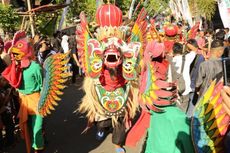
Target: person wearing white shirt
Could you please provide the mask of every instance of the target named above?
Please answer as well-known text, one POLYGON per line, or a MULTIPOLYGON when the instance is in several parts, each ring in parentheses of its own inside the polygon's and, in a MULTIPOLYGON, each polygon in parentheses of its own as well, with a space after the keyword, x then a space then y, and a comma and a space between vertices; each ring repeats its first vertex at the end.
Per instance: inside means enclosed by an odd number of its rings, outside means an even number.
MULTIPOLYGON (((63 53, 66 53, 70 51, 69 44, 68 39, 69 41, 69 35, 68 37, 65 33, 62 37, 61 46, 63 50, 63 53)), ((68 68, 67 72, 71 72, 72 73, 71 69, 72 65, 71 63, 68 63, 68 68)))
POLYGON ((174 56, 172 60, 173 63, 176 68, 176 72, 183 75, 183 77, 185 81, 185 90, 181 95, 182 103, 184 103, 183 106, 182 110, 185 111, 187 110, 189 99, 189 94, 192 90, 190 84, 191 86, 190 70, 190 66, 194 59, 196 55, 196 53, 195 51, 191 51, 188 53, 183 55, 183 45, 179 43, 175 43, 173 47, 173 52, 174 56))
POLYGON ((65 52, 66 54, 69 50, 69 45, 68 41, 69 37, 67 35, 63 35, 62 38, 61 46, 62 46, 64 54, 65 52))
POLYGON ((186 95, 190 93, 192 90, 190 86, 191 82, 190 75, 190 66, 194 59, 196 55, 196 52, 192 51, 186 54, 187 55, 177 55, 173 57, 173 61, 175 64, 175 65, 178 69, 177 68, 177 73, 180 73, 181 72, 182 64, 182 60, 183 56, 185 56, 185 61, 184 65, 183 76, 185 80, 185 86, 186 86, 185 90, 182 94, 182 95, 186 95))

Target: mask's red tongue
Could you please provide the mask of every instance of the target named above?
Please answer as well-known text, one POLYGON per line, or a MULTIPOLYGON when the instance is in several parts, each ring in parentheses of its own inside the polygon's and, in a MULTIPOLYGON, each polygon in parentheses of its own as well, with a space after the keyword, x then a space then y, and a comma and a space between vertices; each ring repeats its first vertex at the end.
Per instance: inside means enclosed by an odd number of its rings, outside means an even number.
POLYGON ((17 88, 20 86, 22 75, 22 70, 18 64, 18 67, 14 61, 13 63, 6 68, 2 73, 2 76, 9 81, 9 83, 12 87, 17 88))
MULTIPOLYGON (((109 70, 105 69, 99 79, 100 81, 102 86, 108 91, 113 91, 118 88, 124 86, 126 84, 126 80, 123 78, 121 73, 120 73, 116 76, 111 77, 109 70)), ((123 71, 121 69, 121 67, 118 68, 120 69, 119 72, 123 71)))

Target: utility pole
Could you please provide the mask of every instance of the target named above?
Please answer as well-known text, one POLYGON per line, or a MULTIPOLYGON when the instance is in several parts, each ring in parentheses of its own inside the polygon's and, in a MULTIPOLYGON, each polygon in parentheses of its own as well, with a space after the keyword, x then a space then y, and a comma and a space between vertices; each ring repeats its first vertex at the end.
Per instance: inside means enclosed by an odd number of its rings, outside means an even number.
POLYGON ((27 0, 27 4, 29 13, 29 18, 30 20, 31 32, 33 38, 35 35, 34 22, 31 10, 31 4, 30 0, 27 0))

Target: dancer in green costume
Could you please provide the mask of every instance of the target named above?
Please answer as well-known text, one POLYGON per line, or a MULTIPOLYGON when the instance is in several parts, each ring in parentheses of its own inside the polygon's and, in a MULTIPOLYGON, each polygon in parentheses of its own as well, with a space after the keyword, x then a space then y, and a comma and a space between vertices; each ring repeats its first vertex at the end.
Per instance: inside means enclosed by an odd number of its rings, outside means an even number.
POLYGON ((164 58, 164 44, 153 41, 147 44, 144 54, 144 63, 142 68, 140 90, 140 98, 141 106, 146 106, 148 109, 142 108, 142 114, 137 123, 128 135, 126 143, 127 145, 131 144, 131 145, 135 144, 136 137, 140 137, 141 134, 145 133, 144 130, 148 128, 146 143, 145 153, 193 153, 194 151, 189 128, 190 126, 185 114, 181 110, 174 105, 177 99, 176 94, 177 94, 176 83, 169 83, 167 80, 167 75, 169 66, 169 62, 164 58), (145 126, 145 129, 142 127, 145 126))
MULTIPOLYGON (((149 126, 146 147, 145 153, 192 153, 194 152, 191 138, 190 133, 190 122, 186 116, 179 108, 174 105, 176 104, 172 104, 172 105, 165 106, 159 108, 165 111, 163 112, 151 111, 150 128, 149 126)), ((156 61, 152 60, 151 64, 153 69, 157 69, 154 75, 157 76, 157 79, 162 81, 166 81, 166 77, 168 70, 169 65, 167 61, 164 59, 160 63, 156 58, 156 61)), ((170 101, 175 101, 176 99, 171 98, 170 101)), ((153 51, 157 51, 157 47, 156 50, 154 48, 153 51)), ((158 58, 162 58, 160 55, 159 57, 155 57, 158 58)), ((163 97, 163 92, 162 95, 163 97)))
MULTIPOLYGON (((126 145, 135 146, 136 144, 144 134, 146 128, 148 131, 146 142, 145 153, 206 153, 210 152, 221 153, 228 151, 224 146, 224 138, 229 128, 230 117, 227 113, 222 102, 222 97, 220 96, 220 92, 223 87, 223 82, 219 82, 213 81, 200 99, 196 105, 191 121, 186 116, 180 109, 174 105, 178 98, 174 96, 177 92, 176 84, 168 82, 167 73, 174 72, 172 67, 170 67, 168 62, 164 57, 164 45, 158 43, 153 41, 148 43, 145 49, 141 77, 139 100, 142 107, 142 113, 139 119, 127 135, 126 145)), ((172 28, 168 28, 171 32, 176 31, 172 28)), ((176 78, 177 82, 180 79, 176 78)))
MULTIPOLYGON (((173 105, 169 105, 161 108, 165 111, 161 112, 151 111, 151 113, 150 126, 148 130, 148 134, 145 153, 193 153, 194 151, 192 141, 190 134, 190 122, 189 120, 183 112, 174 104, 173 105)), ((156 75, 157 79, 161 80, 166 81, 166 77, 170 66, 169 64, 164 64, 168 62, 166 61, 168 60, 164 59, 160 63, 158 59, 163 58, 165 58, 160 55, 160 56, 154 58, 156 59, 151 62, 153 65, 153 69, 155 69, 160 66, 165 68, 161 68, 161 71, 156 71, 154 75, 156 75)), ((171 28, 170 24, 166 29, 166 33, 170 33, 170 35, 177 35, 177 28, 174 26, 171 28)), ((158 48, 154 48, 151 50, 153 53, 158 51, 158 48)), ((175 99, 170 99, 170 100, 175 102, 177 100, 175 99)))
POLYGON ((150 112, 152 113, 150 122, 150 126, 148 130, 148 135, 145 153, 194 153, 194 151, 191 139, 190 132, 190 122, 186 117, 186 116, 180 109, 175 106, 166 106, 168 107, 164 107, 165 112, 163 113, 159 113, 152 111, 150 112))
POLYGON ((43 117, 39 114, 38 109, 38 104, 40 97, 40 92, 42 88, 42 79, 43 81, 42 73, 42 69, 39 64, 32 60, 33 58, 33 46, 27 41, 26 37, 26 33, 23 31, 18 31, 14 36, 10 50, 13 58, 12 64, 4 70, 2 74, 9 82, 12 86, 18 90, 20 99, 20 109, 18 114, 19 120, 19 126, 21 130, 22 135, 26 142, 27 153, 31 153, 31 145, 35 153, 41 152, 44 148, 44 140, 42 131, 43 117))

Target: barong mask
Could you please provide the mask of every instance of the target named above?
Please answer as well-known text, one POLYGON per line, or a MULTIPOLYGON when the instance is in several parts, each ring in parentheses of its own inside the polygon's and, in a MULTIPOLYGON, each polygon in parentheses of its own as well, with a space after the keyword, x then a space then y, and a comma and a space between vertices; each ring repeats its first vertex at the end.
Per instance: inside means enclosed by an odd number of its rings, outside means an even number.
POLYGON ((141 43, 137 42, 132 42, 126 43, 126 36, 128 28, 123 26, 121 26, 122 22, 122 14, 121 10, 117 7, 111 4, 107 4, 102 6, 98 8, 96 16, 97 18, 97 22, 100 27, 96 29, 95 36, 97 38, 91 38, 89 33, 88 26, 84 13, 81 13, 80 17, 81 21, 81 26, 78 27, 76 32, 78 36, 77 41, 81 44, 78 49, 80 50, 84 49, 84 53, 80 51, 81 61, 82 66, 87 76, 94 78, 98 78, 102 71, 104 66, 109 69, 112 68, 112 69, 117 68, 122 63, 122 73, 124 78, 128 80, 134 79, 136 75, 135 69, 138 55, 141 48, 141 43))
POLYGON ((130 80, 135 79, 136 75, 136 73, 135 69, 138 55, 141 45, 141 44, 137 42, 128 44, 126 43, 121 39, 115 37, 112 37, 104 39, 100 42, 96 39, 90 39, 88 42, 88 51, 90 56, 89 57, 88 61, 86 61, 88 64, 88 73, 90 77, 94 78, 98 78, 100 75, 104 66, 109 69, 114 69, 118 68, 118 66, 122 64, 122 73, 124 78, 128 80, 130 80))
POLYGON ((147 26, 145 19, 146 12, 141 10, 141 14, 136 23, 133 27, 132 30, 127 26, 122 25, 122 13, 120 9, 114 5, 110 4, 105 4, 98 8, 97 11, 96 16, 98 27, 95 31, 94 35, 90 33, 87 21, 83 11, 80 15, 81 23, 77 28, 76 32, 77 36, 78 50, 78 54, 80 58, 80 62, 84 72, 86 76, 91 78, 95 80, 94 85, 97 95, 100 104, 105 112, 105 115, 110 116, 117 116, 125 109, 130 89, 130 84, 128 81, 136 79, 137 75, 136 69, 143 49, 143 36, 147 26), (132 33, 131 37, 126 36, 131 33, 132 33))

